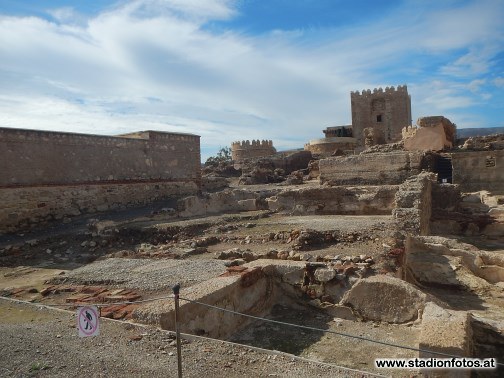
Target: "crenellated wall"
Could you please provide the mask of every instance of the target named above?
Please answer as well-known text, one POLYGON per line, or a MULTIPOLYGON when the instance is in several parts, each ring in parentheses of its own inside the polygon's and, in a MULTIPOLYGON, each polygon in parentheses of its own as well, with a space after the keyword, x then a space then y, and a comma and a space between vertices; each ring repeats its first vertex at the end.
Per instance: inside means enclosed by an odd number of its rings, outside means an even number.
POLYGON ((0 232, 11 232, 43 222, 75 215, 126 207, 197 192, 201 182, 200 157, 200 137, 195 135, 147 131, 121 136, 106 136, 5 128, 0 129, 0 232))
POLYGON ((4 128, 0 128, 0 187, 51 184, 63 184, 145 180, 200 180, 200 155, 199 136, 193 135, 147 131, 142 133, 142 137, 132 138, 128 136, 121 137, 29 130, 4 128))
POLYGON ((369 90, 351 92, 351 99, 352 119, 353 137, 356 138, 359 146, 364 146, 364 129, 369 128, 375 129, 383 136, 386 143, 396 142, 401 140, 401 132, 402 128, 411 124, 411 99, 408 93, 406 85, 396 87, 376 88, 373 91, 369 90))
POLYGON ((273 155, 276 153, 276 149, 273 146, 273 142, 270 140, 253 140, 251 141, 247 140, 245 141, 241 141, 233 142, 231 146, 232 158, 235 162, 245 159, 250 158, 254 158, 273 155))

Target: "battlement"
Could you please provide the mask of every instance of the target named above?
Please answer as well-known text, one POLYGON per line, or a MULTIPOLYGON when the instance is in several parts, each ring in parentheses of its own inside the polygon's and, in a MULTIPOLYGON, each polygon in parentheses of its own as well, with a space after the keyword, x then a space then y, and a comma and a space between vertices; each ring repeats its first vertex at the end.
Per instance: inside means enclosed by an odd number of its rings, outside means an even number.
POLYGON ((231 144, 232 160, 237 161, 242 160, 248 158, 253 158, 267 156, 275 154, 276 150, 273 146, 273 142, 270 140, 253 140, 251 141, 247 140, 242 141, 236 141, 231 144))
POLYGON ((264 147, 268 148, 273 147, 273 142, 270 140, 256 140, 248 141, 250 140, 245 140, 243 141, 237 141, 232 143, 231 148, 234 149, 246 149, 251 148, 264 147))
POLYGON ((370 89, 365 90, 367 89, 362 90, 362 92, 356 91, 352 91, 351 94, 351 98, 362 97, 369 97, 375 95, 392 94, 396 93, 407 94, 407 85, 400 85, 396 88, 393 86, 389 87, 387 86, 384 90, 382 87, 376 88, 374 88, 372 92, 370 89))
POLYGON ((0 128, 0 161, 5 162, 6 169, 0 173, 0 186, 47 185, 63 185, 85 183, 119 182, 141 180, 161 180, 190 179, 199 180, 200 171, 200 137, 192 134, 173 133, 154 131, 145 131, 119 136, 112 136, 36 130, 5 128, 0 128))

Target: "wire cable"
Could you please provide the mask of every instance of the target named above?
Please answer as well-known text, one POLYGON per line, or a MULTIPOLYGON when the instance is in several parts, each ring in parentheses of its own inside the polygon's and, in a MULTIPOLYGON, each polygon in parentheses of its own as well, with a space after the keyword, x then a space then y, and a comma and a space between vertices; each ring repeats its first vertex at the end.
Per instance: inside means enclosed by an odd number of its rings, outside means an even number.
MULTIPOLYGON (((179 299, 211 308, 230 313, 254 319, 273 323, 283 325, 300 328, 313 331, 335 334, 340 336, 357 339, 383 345, 420 352, 425 353, 434 354, 447 357, 456 358, 465 358, 460 356, 439 352, 423 349, 406 346, 372 339, 361 336, 353 335, 341 332, 321 329, 309 326, 300 325, 269 319, 247 314, 242 313, 212 305, 211 305, 181 297, 179 299)), ((504 363, 495 362, 497 365, 504 366, 504 363)))
MULTIPOLYGON (((323 362, 303 357, 298 356, 280 351, 272 350, 224 340, 189 334, 181 333, 184 338, 196 340, 215 341, 231 345, 235 345, 270 354, 281 355, 301 361, 315 364, 348 371, 360 373, 364 376, 371 376, 383 378, 387 378, 387 376, 367 371, 350 368, 331 363, 323 362)), ((43 307, 49 309, 67 312, 69 310, 60 309, 55 305, 49 305, 40 303, 32 302, 0 296, 0 299, 11 301, 18 303, 43 307)), ((109 321, 131 324, 122 320, 110 319, 106 319, 109 321)), ((150 327, 140 323, 135 323, 136 326, 143 327, 150 327)), ((173 334, 173 331, 161 329, 157 330, 173 334)), ((173 296, 169 296, 167 297, 162 297, 154 299, 173 298, 173 296)))
MULTIPOLYGON (((314 327, 294 324, 247 314, 227 309, 182 297, 178 298, 187 302, 193 303, 225 312, 262 321, 314 331, 333 334, 341 336, 360 340, 378 344, 402 349, 454 358, 464 358, 464 357, 451 354, 413 347, 372 339, 362 336, 354 335, 330 330, 326 330, 314 327)), ((48 305, 38 302, 29 302, 35 305, 44 305, 50 307, 72 307, 87 306, 106 307, 118 305, 135 304, 150 302, 166 299, 170 299, 174 298, 174 295, 165 296, 135 301, 128 301, 108 303, 88 303, 58 304, 48 305)), ((497 365, 504 366, 504 363, 496 362, 497 365)), ((10 299, 7 297, 2 297, 1 298, 10 299)))

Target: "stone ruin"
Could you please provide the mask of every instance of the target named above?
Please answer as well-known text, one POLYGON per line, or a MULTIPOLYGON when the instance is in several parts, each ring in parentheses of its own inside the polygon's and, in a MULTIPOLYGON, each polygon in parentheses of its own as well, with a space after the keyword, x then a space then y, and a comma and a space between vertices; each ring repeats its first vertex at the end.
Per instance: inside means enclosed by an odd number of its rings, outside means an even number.
POLYGON ((417 126, 408 126, 403 128, 402 133, 402 137, 404 144, 404 149, 410 151, 414 150, 425 151, 440 151, 450 149, 455 145, 456 135, 456 126, 443 116, 431 116, 429 117, 423 117, 418 119, 417 126))
MULTIPOLYGON (((114 259, 100 275, 106 275, 122 259, 155 259, 153 271, 159 271, 168 259, 171 267, 207 258, 207 274, 211 266, 225 267, 218 273, 184 287, 184 298, 261 317, 270 315, 279 303, 290 309, 309 308, 310 318, 327 316, 346 327, 361 327, 365 331, 392 325, 404 333, 412 332, 414 347, 469 357, 496 357, 503 362, 504 336, 502 295, 504 286, 504 206, 503 137, 471 138, 461 147, 456 146, 455 126, 444 117, 423 117, 416 128, 401 126, 403 138, 398 137, 398 125, 410 112, 406 86, 352 94, 352 109, 368 109, 353 116, 353 131, 357 130, 360 147, 369 146, 363 153, 313 159, 311 151, 276 152, 271 141, 236 142, 233 151, 242 171, 239 183, 258 185, 226 188, 202 188, 204 193, 180 196, 175 204, 141 221, 120 225, 96 221, 89 236, 94 240, 79 240, 81 247, 91 252, 83 258, 93 259, 97 250, 110 248, 115 243, 121 246, 110 255, 114 259), (317 227, 318 220, 340 218, 351 224, 353 218, 365 219, 381 216, 382 222, 368 227, 355 226, 346 229, 343 223, 337 228, 317 227), (392 116, 389 100, 402 105, 400 117, 392 116), (306 217, 310 226, 297 227, 297 217, 306 217), (362 120, 364 114, 372 114, 371 124, 362 120), (381 245, 379 254, 368 249, 377 244, 381 245), (286 229, 271 229, 285 221, 286 229), (248 216, 246 223, 235 219, 240 216, 248 216), (214 224, 211 218, 225 216, 214 224), (261 223, 270 217, 275 219, 270 223, 261 223), (274 185, 283 182, 292 186, 274 185), (122 246, 126 242, 136 246, 122 246)), ((181 326, 183 332, 226 339, 232 338, 240 331, 254 326, 249 320, 210 310, 187 301, 180 306, 185 316, 181 326)), ((134 320, 174 330, 174 305, 172 301, 162 301, 132 308, 128 313, 134 320)), ((9 259, 22 252, 18 246, 10 246, 2 251, 9 259)), ((327 128, 329 138, 347 138, 335 129, 327 128)), ((133 276, 137 270, 146 276, 153 273, 140 266, 127 272, 133 276)), ((54 283, 43 292, 54 296, 60 288, 54 283)), ((180 137, 190 147, 197 140, 191 137, 180 137)), ((180 163, 168 160, 176 174, 180 163)), ((152 158, 147 165, 157 168, 156 160, 152 158)), ((32 251, 38 242, 30 243, 25 247, 32 251)), ((428 352, 422 351, 413 356, 428 357, 428 352)), ((104 264, 105 258, 92 264, 104 264)), ((141 294, 126 292, 136 298, 141 294)), ((107 143, 123 142, 115 139, 107 143)))
POLYGON ((233 142, 231 145, 232 160, 234 161, 236 170, 241 168, 241 162, 246 159, 263 157, 272 155, 276 154, 276 150, 273 146, 273 142, 270 140, 256 140, 248 141, 250 140, 246 140, 239 142, 241 141, 233 142))

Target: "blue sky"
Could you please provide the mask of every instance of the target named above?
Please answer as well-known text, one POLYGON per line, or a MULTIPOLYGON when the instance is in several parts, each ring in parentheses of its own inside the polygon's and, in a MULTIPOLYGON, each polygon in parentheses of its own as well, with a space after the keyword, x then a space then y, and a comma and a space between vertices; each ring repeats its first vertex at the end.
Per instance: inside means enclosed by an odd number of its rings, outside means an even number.
POLYGON ((114 135, 127 132, 147 129, 201 134, 203 160, 231 142, 246 139, 272 139, 277 149, 302 147, 308 140, 323 137, 322 130, 327 126, 351 123, 350 91, 406 84, 411 95, 413 117, 443 114, 462 128, 503 126, 504 86, 504 1, 498 0, 387 0, 134 0, 128 1, 0 0, 0 126, 114 135))

